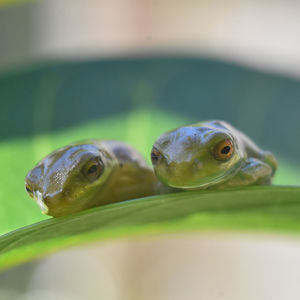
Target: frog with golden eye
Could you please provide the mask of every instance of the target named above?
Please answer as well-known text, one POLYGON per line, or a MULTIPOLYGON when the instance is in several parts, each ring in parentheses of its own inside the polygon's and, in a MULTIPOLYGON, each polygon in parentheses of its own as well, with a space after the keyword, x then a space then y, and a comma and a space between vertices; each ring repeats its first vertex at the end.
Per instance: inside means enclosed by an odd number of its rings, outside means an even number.
POLYGON ((90 140, 72 144, 57 150, 51 153, 43 159, 31 170, 28 173, 25 180, 25 187, 27 192, 37 203, 43 213, 52 216, 57 217, 66 215, 97 206, 121 201, 153 195, 157 193, 158 180, 151 169, 146 163, 142 156, 134 149, 123 142, 106 140, 90 140))
POLYGON ((152 147, 151 158, 155 173, 160 180, 165 184, 171 187, 183 190, 214 189, 218 189, 250 185, 271 184, 272 179, 277 167, 277 162, 274 156, 271 152, 261 150, 249 137, 226 122, 218 120, 203 122, 177 128, 165 133, 158 138, 152 147))

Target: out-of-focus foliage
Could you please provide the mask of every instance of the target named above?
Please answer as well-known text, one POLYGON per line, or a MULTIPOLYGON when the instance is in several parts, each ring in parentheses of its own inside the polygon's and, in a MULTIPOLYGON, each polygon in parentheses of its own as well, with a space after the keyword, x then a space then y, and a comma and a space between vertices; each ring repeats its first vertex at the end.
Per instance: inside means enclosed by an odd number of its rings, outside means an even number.
POLYGON ((107 119, 117 115, 129 113, 134 109, 152 107, 160 111, 180 116, 190 123, 210 119, 224 119, 250 136, 258 145, 299 164, 300 140, 296 138, 300 130, 299 114, 300 108, 300 80, 269 73, 260 72, 252 69, 218 61, 198 58, 168 58, 126 59, 45 64, 13 72, 0 74, 0 97, 1 101, 0 120, 0 139, 11 139, 15 137, 30 137, 63 129, 93 121, 107 119))

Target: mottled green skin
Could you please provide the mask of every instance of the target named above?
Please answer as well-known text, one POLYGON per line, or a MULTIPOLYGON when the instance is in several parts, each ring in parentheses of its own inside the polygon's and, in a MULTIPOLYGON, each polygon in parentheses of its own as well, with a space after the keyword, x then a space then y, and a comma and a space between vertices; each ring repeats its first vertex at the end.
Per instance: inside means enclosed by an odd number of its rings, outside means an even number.
POLYGON ((65 215, 100 205, 141 197, 152 195, 156 193, 157 185, 157 180, 152 169, 145 162, 141 155, 134 149, 125 143, 113 141, 90 140, 66 146, 53 152, 39 162, 33 169, 29 171, 26 177, 26 183, 33 192, 29 194, 39 205, 43 213, 56 217, 65 215), (82 168, 92 160, 96 158, 100 158, 104 166, 104 170, 100 177, 91 183, 82 173, 82 168))
POLYGON ((277 163, 275 157, 269 152, 262 151, 250 138, 227 123, 223 121, 208 121, 178 128, 168 132, 160 136, 155 143, 154 147, 159 150, 161 154, 158 160, 153 162, 154 170, 159 179, 165 184, 171 187, 182 189, 195 189, 220 188, 258 184, 270 184, 277 167, 277 163), (213 150, 217 144, 226 139, 230 139, 233 143, 234 147, 233 155, 226 161, 217 160, 214 155, 213 150))

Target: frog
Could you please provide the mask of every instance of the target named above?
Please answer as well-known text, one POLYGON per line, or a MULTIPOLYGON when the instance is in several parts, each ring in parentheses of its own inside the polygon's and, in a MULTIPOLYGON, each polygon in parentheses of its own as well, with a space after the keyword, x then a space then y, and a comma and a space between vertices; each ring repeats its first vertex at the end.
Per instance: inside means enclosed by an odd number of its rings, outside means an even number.
POLYGON ((155 174, 161 182, 168 186, 181 191, 188 190, 217 189, 233 188, 242 186, 259 185, 270 185, 277 168, 277 161, 275 157, 271 152, 261 150, 248 136, 225 121, 219 120, 210 120, 179 127, 163 134, 154 142, 151 153, 151 158, 155 174))
POLYGON ((53 217, 60 217, 98 206, 154 195, 157 191, 158 180, 153 171, 139 152, 129 145, 123 142, 114 140, 99 140, 95 139, 76 142, 58 149, 49 154, 34 166, 27 174, 25 180, 25 188, 30 197, 34 199, 40 208, 42 213, 53 217))

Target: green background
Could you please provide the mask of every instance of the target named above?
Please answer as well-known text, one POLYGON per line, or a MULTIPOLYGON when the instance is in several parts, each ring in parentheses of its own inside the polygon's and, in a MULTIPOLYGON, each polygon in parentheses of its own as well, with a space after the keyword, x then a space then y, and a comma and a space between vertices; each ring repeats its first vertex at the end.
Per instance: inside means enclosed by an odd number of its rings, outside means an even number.
POLYGON ((300 184, 300 142, 298 138, 300 130, 299 114, 300 110, 300 85, 298 80, 278 75, 270 74, 228 63, 198 58, 171 57, 149 57, 149 58, 96 61, 46 63, 0 75, 0 98, 1 102, 0 117, 0 163, 0 233, 5 233, 13 229, 47 218, 41 214, 38 207, 24 192, 24 178, 28 170, 44 156, 54 149, 74 141, 87 138, 118 139, 126 141, 139 149, 149 161, 149 153, 153 142, 164 131, 181 125, 208 119, 222 119, 231 123, 246 133, 264 149, 272 151, 279 159, 279 169, 274 183, 287 184, 300 184))

